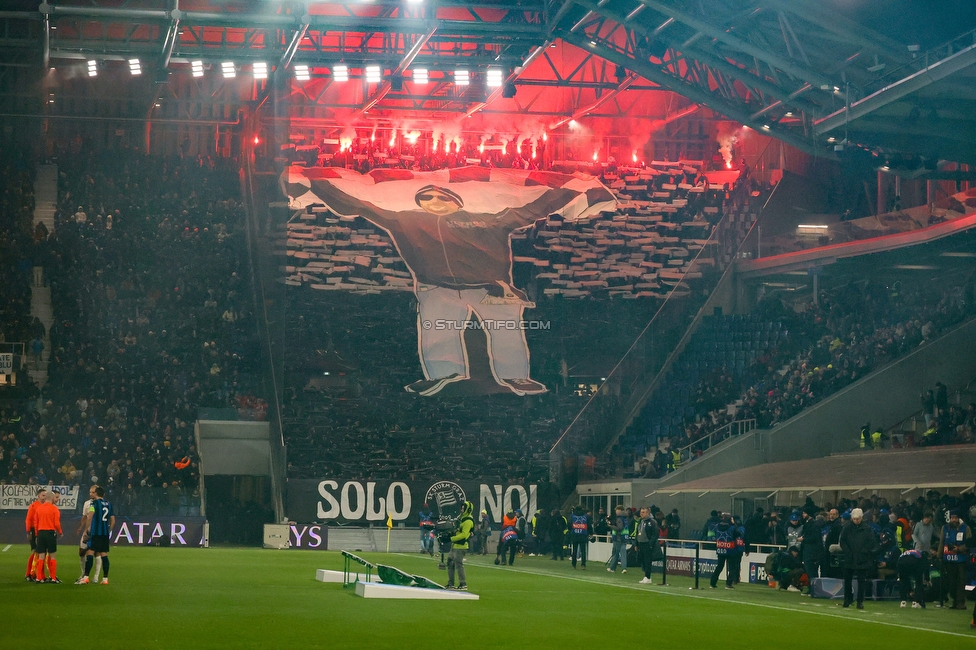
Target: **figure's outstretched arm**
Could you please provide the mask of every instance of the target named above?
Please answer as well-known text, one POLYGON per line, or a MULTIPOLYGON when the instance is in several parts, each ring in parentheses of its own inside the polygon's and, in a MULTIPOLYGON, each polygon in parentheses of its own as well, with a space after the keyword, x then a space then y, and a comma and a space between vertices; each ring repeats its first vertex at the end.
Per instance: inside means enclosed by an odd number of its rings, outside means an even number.
POLYGON ((614 196, 606 188, 598 187, 584 191, 562 188, 553 188, 538 198, 524 206, 507 211, 510 218, 514 217, 513 221, 519 226, 528 225, 555 213, 563 213, 569 205, 575 202, 581 204, 574 207, 567 219, 576 220, 578 214, 598 213, 588 209, 599 204, 613 205, 614 196))
POLYGON ((373 220, 379 216, 380 210, 370 202, 355 197, 339 189, 335 185, 324 180, 312 179, 310 189, 329 209, 341 216, 360 216, 367 219, 373 220))

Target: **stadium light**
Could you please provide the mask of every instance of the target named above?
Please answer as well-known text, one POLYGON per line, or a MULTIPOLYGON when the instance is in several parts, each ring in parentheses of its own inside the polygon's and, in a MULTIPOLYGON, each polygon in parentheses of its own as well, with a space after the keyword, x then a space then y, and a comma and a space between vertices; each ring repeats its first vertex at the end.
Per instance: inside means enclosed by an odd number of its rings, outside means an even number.
POLYGON ((455 85, 460 86, 465 86, 469 85, 470 81, 470 72, 466 69, 458 69, 454 71, 454 81, 455 85))
POLYGON ((253 78, 257 80, 262 80, 268 78, 268 67, 267 63, 262 61, 257 61, 259 62, 254 62, 252 68, 253 78))
POLYGON ((414 68, 412 79, 414 84, 426 84, 429 82, 429 78, 428 69, 424 68, 414 68))
POLYGON ((204 65, 202 61, 198 60, 191 61, 192 76, 196 78, 203 77, 204 75, 204 65))
POLYGON ((380 83, 382 78, 381 75, 381 70, 380 66, 376 65, 368 65, 365 69, 365 77, 367 83, 380 83))
POLYGON ((306 82, 310 80, 310 73, 308 65, 304 64, 296 64, 294 67, 294 71, 296 80, 300 82, 306 82))
POLYGON ((348 71, 348 66, 345 64, 338 64, 333 67, 332 72, 334 81, 339 82, 345 82, 349 80, 348 71))
POLYGON ((97 61, 93 60, 89 60, 87 63, 88 69, 88 76, 93 77, 97 76, 97 61))
POLYGON ((503 71, 499 68, 489 68, 487 72, 487 87, 492 88, 497 88, 503 86, 503 71))
POLYGON ((236 69, 234 63, 229 61, 225 61, 221 63, 222 74, 225 79, 228 79, 236 77, 236 69))
POLYGON ((141 75, 142 71, 141 68, 141 64, 138 58, 128 59, 128 62, 131 76, 136 76, 141 75))

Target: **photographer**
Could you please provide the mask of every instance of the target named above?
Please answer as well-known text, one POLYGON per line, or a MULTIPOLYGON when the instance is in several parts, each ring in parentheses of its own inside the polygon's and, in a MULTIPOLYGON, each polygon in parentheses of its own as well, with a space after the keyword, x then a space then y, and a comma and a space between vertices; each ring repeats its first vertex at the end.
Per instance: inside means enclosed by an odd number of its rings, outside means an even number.
POLYGON ((518 520, 514 511, 510 510, 503 516, 502 527, 496 552, 495 565, 501 564, 505 562, 506 554, 508 554, 508 565, 513 565, 516 553, 518 548, 519 538, 517 528, 518 520))
POLYGON ((447 589, 454 589, 454 577, 456 568, 459 582, 456 589, 467 590, 466 577, 464 565, 464 558, 468 549, 468 542, 475 525, 472 517, 473 505, 470 501, 464 501, 456 532, 450 539, 452 546, 447 562, 448 578, 447 589))
POLYGON ((582 505, 577 505, 572 512, 570 516, 570 551, 573 570, 577 567, 577 559, 581 559, 581 565, 582 569, 586 569, 586 563, 589 537, 592 533, 592 526, 589 515, 585 513, 584 509, 582 505))

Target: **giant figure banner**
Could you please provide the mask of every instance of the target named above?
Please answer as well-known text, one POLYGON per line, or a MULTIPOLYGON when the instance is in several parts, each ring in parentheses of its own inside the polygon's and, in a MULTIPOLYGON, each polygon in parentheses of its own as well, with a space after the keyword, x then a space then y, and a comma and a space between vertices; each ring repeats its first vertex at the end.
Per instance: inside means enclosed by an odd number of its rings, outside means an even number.
POLYGON ((511 235, 555 214, 570 222, 590 219, 615 209, 617 203, 610 191, 590 175, 537 171, 468 167, 427 172, 380 168, 365 174, 338 168, 291 168, 281 175, 281 186, 293 210, 322 206, 343 217, 360 217, 386 231, 409 270, 418 304, 418 347, 423 378, 404 386, 407 391, 427 396, 435 394, 447 385, 472 378, 464 332, 473 322, 486 333, 490 369, 495 383, 520 396, 546 392, 546 386, 530 377, 529 351, 525 336, 524 309, 536 307, 522 289, 513 285, 511 235))

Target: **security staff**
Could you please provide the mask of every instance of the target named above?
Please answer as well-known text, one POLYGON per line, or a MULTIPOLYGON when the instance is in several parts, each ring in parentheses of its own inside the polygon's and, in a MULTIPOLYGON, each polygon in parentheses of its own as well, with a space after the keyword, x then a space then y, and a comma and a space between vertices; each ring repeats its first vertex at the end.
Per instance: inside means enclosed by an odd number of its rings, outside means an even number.
POLYGON ((882 439, 883 433, 880 429, 876 429, 871 435, 871 441, 873 449, 882 449, 882 439))
POLYGON ((961 521, 958 510, 952 510, 949 514, 949 523, 942 527, 941 544, 944 582, 946 593, 954 599, 952 609, 967 609, 965 603, 966 565, 968 561, 971 532, 968 526, 961 521))

